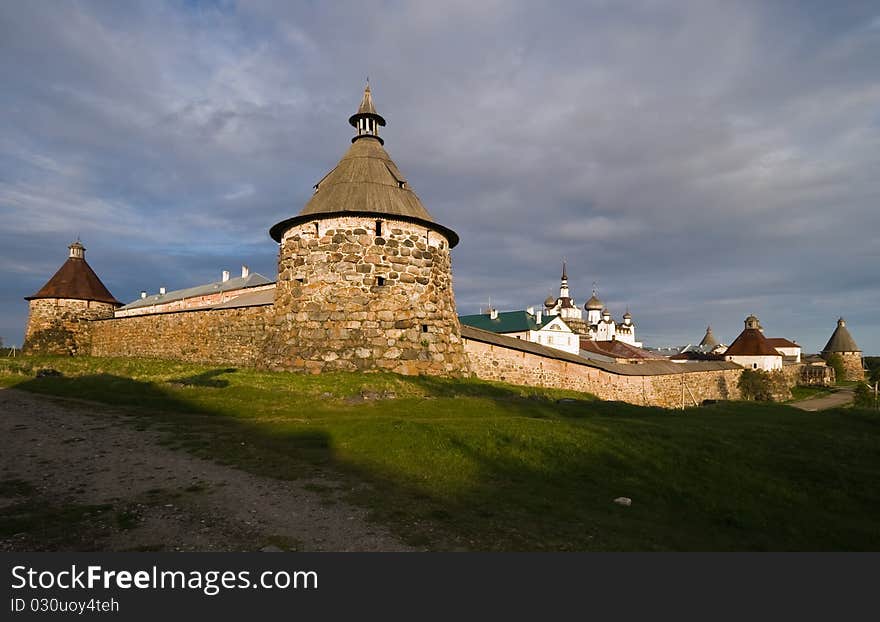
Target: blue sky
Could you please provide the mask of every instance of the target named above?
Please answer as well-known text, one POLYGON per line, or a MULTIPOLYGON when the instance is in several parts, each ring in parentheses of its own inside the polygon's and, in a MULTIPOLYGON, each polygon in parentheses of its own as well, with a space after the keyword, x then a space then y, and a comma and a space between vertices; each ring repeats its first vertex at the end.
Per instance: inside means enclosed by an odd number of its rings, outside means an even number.
POLYGON ((822 348, 841 314, 863 351, 880 355, 880 69, 880 7, 875 3, 694 1, 666 2, 276 2, 0 3, 0 337, 20 344, 28 308, 22 297, 35 292, 66 258, 66 245, 79 234, 88 248, 88 260, 118 299, 207 282, 243 264, 274 278, 277 248, 266 232, 273 223, 300 212, 316 182, 333 166, 349 144, 348 116, 357 108, 365 76, 370 76, 377 108, 387 118, 386 147, 436 220, 456 230, 463 240, 454 253, 454 280, 459 313, 475 313, 489 298, 503 310, 535 305, 557 290, 562 257, 568 260, 572 294, 582 305, 594 283, 617 318, 629 307, 642 339, 654 346, 699 341, 707 324, 728 343, 737 335, 747 314, 758 314, 768 335, 796 339, 812 352, 822 348))

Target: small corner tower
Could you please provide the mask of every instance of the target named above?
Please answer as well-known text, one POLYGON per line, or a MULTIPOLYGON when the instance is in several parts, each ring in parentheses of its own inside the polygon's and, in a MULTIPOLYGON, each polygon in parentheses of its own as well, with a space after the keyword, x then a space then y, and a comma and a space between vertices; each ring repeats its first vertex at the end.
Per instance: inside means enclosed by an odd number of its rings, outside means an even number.
POLYGON ((862 353, 847 328, 845 320, 841 317, 837 320, 837 325, 831 337, 821 352, 821 357, 827 361, 833 356, 838 356, 843 363, 845 377, 837 380, 858 381, 864 379, 864 367, 862 353))
POLYGON ((68 246, 69 256, 52 278, 36 293, 25 298, 29 303, 29 317, 25 335, 24 350, 29 353, 69 355, 82 354, 88 339, 88 321, 113 317, 114 310, 122 304, 112 296, 85 259, 85 248, 78 239, 68 246))
POLYGON ((711 326, 707 326, 706 332, 699 344, 700 347, 704 347, 710 350, 715 348, 720 345, 719 341, 717 339, 714 335, 712 331, 711 326))
POLYGON ((406 374, 459 375, 467 370, 453 294, 450 251, 460 240, 455 232, 435 222, 384 148, 378 130, 387 123, 376 110, 368 83, 357 111, 348 121, 357 131, 348 150, 336 166, 314 186, 315 192, 300 214, 272 226, 270 236, 280 244, 275 304, 277 333, 269 353, 269 366, 317 373, 323 371, 385 370, 406 374))

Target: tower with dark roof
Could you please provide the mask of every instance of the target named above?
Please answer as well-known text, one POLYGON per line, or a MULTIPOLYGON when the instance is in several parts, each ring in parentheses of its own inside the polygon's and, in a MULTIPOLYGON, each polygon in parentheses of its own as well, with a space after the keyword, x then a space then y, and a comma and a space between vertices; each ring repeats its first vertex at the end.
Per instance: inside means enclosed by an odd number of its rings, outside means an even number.
POLYGON ((782 355, 775 349, 764 335, 760 322, 755 315, 749 315, 744 322, 744 329, 725 351, 725 360, 733 362, 750 369, 757 369, 765 371, 782 370, 782 355))
POLYGON ((113 310, 122 305, 107 289, 85 259, 85 247, 77 240, 68 246, 69 257, 47 283, 34 294, 25 298, 29 303, 29 315, 23 348, 28 353, 73 355, 82 350, 88 339, 88 321, 113 317, 113 310))
POLYGON ((314 194, 300 213, 271 227, 270 236, 280 244, 275 304, 275 328, 278 333, 268 357, 270 366, 316 372, 340 370, 386 370, 407 374, 457 375, 467 370, 453 294, 450 250, 459 242, 458 234, 434 220, 386 151, 378 130, 387 123, 377 111, 368 84, 357 112, 348 121, 357 130, 350 147, 338 164, 314 186, 314 194))
POLYGON ((845 377, 837 380, 864 380, 864 366, 862 353, 846 326, 846 321, 842 317, 838 319, 836 328, 820 354, 827 361, 833 356, 839 357, 843 364, 845 377))

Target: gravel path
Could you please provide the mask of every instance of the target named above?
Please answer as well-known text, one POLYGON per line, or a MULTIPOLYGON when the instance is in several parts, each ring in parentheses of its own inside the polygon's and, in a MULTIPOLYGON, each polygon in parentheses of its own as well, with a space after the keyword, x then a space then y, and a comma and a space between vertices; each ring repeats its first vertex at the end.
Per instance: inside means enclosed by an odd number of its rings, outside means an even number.
POLYGON ((852 387, 842 387, 833 393, 817 397, 810 398, 792 403, 789 405, 807 411, 817 411, 846 405, 852 402, 854 398, 854 391, 852 387))
POLYGON ((103 508, 77 516, 70 529, 75 531, 55 540, 40 535, 39 527, 30 524, 20 533, 0 535, 0 551, 31 550, 172 550, 223 551, 234 550, 395 551, 410 549, 380 525, 366 521, 365 511, 341 500, 347 489, 332 479, 285 481, 257 476, 163 447, 156 432, 136 430, 132 417, 105 405, 61 400, 0 388, 0 479, 5 485, 0 500, 0 520, 6 513, 6 524, 30 506, 49 507, 57 515, 87 506, 103 508))

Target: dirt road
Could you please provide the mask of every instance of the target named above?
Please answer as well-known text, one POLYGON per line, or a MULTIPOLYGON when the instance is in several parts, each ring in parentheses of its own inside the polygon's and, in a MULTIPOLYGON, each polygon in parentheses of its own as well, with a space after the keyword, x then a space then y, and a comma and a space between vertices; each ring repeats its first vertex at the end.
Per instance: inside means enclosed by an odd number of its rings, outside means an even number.
POLYGON ((102 405, 56 400, 19 391, 0 389, 0 437, 3 441, 0 457, 0 551, 69 550, 196 550, 200 551, 257 550, 397 551, 410 549, 381 526, 366 521, 365 511, 343 502, 344 486, 330 478, 284 481, 257 476, 160 446, 157 432, 137 430, 127 414, 102 405))
POLYGON ((817 411, 846 405, 852 402, 854 397, 852 387, 842 387, 833 393, 817 397, 810 398, 792 403, 789 405, 807 411, 817 411))

